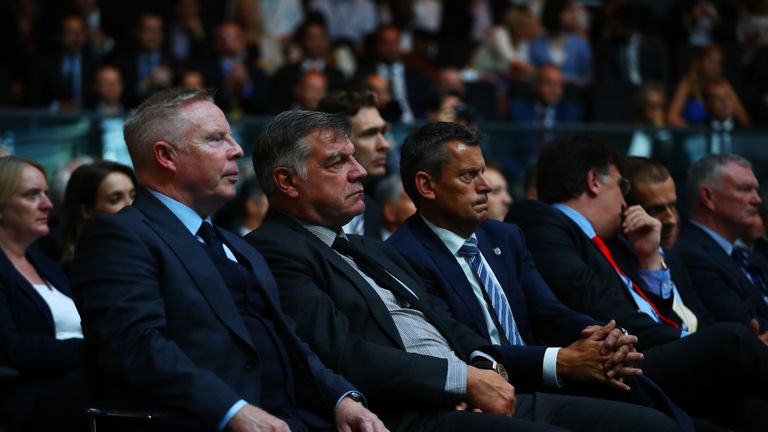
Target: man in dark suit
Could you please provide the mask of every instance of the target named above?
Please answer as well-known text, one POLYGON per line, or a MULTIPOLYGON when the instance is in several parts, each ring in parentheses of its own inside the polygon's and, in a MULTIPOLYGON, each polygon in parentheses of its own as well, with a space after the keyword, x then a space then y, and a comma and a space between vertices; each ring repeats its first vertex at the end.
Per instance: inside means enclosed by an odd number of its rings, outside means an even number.
MULTIPOLYGON (((491 188, 480 146, 480 135, 472 129, 452 123, 432 123, 411 134, 402 146, 401 174, 419 210, 387 241, 399 251, 419 275, 430 293, 436 295, 451 315, 494 344, 518 346, 549 345, 540 360, 544 384, 555 390, 567 382, 570 391, 649 404, 654 396, 650 394, 641 395, 649 386, 654 395, 660 394, 654 385, 631 380, 643 388, 630 395, 611 392, 605 387, 590 384, 603 383, 621 390, 630 390, 623 377, 641 372, 631 366, 641 355, 632 350, 624 361, 615 361, 625 355, 637 338, 623 335, 614 323, 605 326, 586 315, 568 309, 554 295, 536 270, 518 227, 489 219, 488 201, 491 188), (467 170, 472 174, 467 183, 456 181, 467 170), (506 327, 505 322, 511 322, 513 328, 506 327), (475 246, 476 254, 469 255, 475 246)), ((667 400, 663 409, 672 405, 667 400)), ((689 422, 684 413, 682 421, 689 422)))
POLYGON ((765 282, 768 275, 768 263, 750 250, 736 244, 736 240, 745 235, 751 228, 758 217, 758 205, 762 202, 759 193, 759 185, 748 160, 734 154, 707 155, 691 167, 686 189, 690 205, 690 222, 683 231, 677 248, 704 303, 717 320, 742 322, 750 326, 763 340, 768 341, 768 289, 765 282))
POLYGON ((386 430, 376 417, 359 403, 364 399, 345 379, 330 372, 296 335, 293 322, 282 313, 274 280, 261 255, 233 234, 212 227, 209 216, 234 196, 238 173, 237 162, 243 151, 233 139, 226 118, 207 91, 172 89, 154 94, 127 118, 124 132, 139 182, 143 185, 133 205, 122 212, 93 222, 82 235, 73 266, 74 293, 83 319, 84 334, 108 401, 176 412, 196 419, 204 428, 238 430, 331 430, 333 417, 339 429, 386 430))
POLYGON ((382 236, 383 219, 382 210, 373 197, 376 182, 386 175, 391 148, 391 144, 385 135, 389 129, 389 125, 381 116, 376 104, 376 98, 370 93, 340 91, 330 94, 321 100, 318 109, 320 111, 344 116, 350 124, 351 129, 350 140, 355 148, 355 157, 368 174, 364 180, 365 192, 364 200, 366 211, 354 217, 349 223, 344 226, 344 231, 353 234, 364 234, 378 238, 382 236))
POLYGON ((355 150, 343 118, 325 113, 290 111, 279 115, 264 129, 253 151, 254 168, 270 201, 270 211, 263 225, 245 238, 263 252, 281 287, 281 299, 287 311, 295 317, 300 332, 324 361, 364 390, 387 424, 395 430, 550 430, 553 424, 571 430, 622 429, 626 427, 676 428, 661 414, 629 405, 575 397, 543 394, 515 396, 515 390, 504 378, 539 374, 541 363, 529 366, 539 348, 530 348, 531 355, 507 356, 503 365, 498 364, 498 352, 479 336, 431 305, 430 297, 409 265, 388 245, 370 237, 344 234, 341 227, 364 208, 361 184, 366 172, 354 157, 355 150), (464 408, 477 408, 484 413, 476 413, 464 408))
POLYGON ((562 138, 546 148, 540 156, 537 175, 540 202, 528 201, 514 205, 507 220, 517 223, 525 233, 528 246, 543 277, 553 291, 565 305, 599 319, 615 318, 617 323, 638 336, 638 345, 645 357, 641 365, 645 374, 654 379, 672 398, 693 415, 748 429, 763 430, 768 423, 765 418, 768 348, 742 325, 722 323, 690 333, 661 311, 644 292, 660 292, 669 282, 669 272, 659 250, 661 223, 651 217, 639 206, 626 207, 623 197, 629 183, 621 176, 619 155, 609 143, 596 137, 582 134, 562 138), (639 263, 641 279, 632 281, 615 262, 604 242, 620 232, 626 235, 639 263), (712 390, 732 397, 715 401, 707 396, 712 390), (752 413, 745 413, 750 406, 758 406, 752 413))
POLYGON ((88 98, 90 86, 93 81, 98 60, 91 54, 87 44, 87 30, 86 25, 82 18, 76 15, 67 15, 61 21, 59 35, 59 49, 54 53, 42 56, 34 71, 29 91, 32 105, 45 105, 56 111, 64 112, 82 110, 88 98))
MULTIPOLYGON (((666 297, 650 292, 645 293, 660 310, 661 315, 674 318, 680 326, 684 324, 690 332, 694 332, 699 328, 712 324, 715 320, 701 300, 685 266, 674 247, 679 237, 679 217, 677 209, 677 196, 675 183, 666 167, 658 161, 641 157, 629 157, 625 161, 622 173, 630 181, 630 190, 626 197, 628 205, 639 205, 650 215, 661 222, 660 244, 665 262, 670 271, 671 283, 666 291, 666 297)), ((633 280, 641 280, 641 271, 637 258, 626 237, 621 234, 608 242, 608 246, 619 267, 633 280)))

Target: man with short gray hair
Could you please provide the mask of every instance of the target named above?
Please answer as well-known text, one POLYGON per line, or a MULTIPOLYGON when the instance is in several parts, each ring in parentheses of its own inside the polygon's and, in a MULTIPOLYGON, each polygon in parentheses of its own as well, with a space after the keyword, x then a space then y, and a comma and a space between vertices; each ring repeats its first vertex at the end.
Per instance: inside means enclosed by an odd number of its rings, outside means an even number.
POLYGON ((243 154, 222 111, 214 103, 209 91, 170 89, 156 93, 132 112, 125 124, 125 136, 140 185, 134 203, 117 214, 95 220, 82 233, 72 268, 73 292, 83 319, 83 331, 95 364, 94 374, 102 378, 105 399, 114 405, 145 406, 191 418, 203 430, 260 431, 289 431, 328 430, 385 432, 383 424, 363 406, 365 400, 347 380, 329 371, 298 337, 293 323, 281 310, 275 281, 261 255, 235 235, 212 226, 211 215, 235 195, 239 172, 237 162, 243 154))
POLYGON ((758 216, 758 206, 761 202, 758 182, 753 172, 749 161, 735 154, 710 154, 701 159, 690 168, 686 190, 690 213, 690 224, 683 229, 677 248, 705 305, 718 321, 738 321, 746 324, 768 344, 768 263, 747 249, 737 245, 736 241, 750 230, 758 216))

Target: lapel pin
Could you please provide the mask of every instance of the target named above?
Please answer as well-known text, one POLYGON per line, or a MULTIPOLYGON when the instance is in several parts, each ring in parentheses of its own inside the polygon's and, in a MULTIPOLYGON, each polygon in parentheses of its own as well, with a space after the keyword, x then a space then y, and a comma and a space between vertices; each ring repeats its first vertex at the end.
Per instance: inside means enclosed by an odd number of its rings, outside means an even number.
POLYGON ((499 255, 501 255, 501 251, 499 247, 497 247, 493 248, 493 250, 494 254, 498 256, 499 255))

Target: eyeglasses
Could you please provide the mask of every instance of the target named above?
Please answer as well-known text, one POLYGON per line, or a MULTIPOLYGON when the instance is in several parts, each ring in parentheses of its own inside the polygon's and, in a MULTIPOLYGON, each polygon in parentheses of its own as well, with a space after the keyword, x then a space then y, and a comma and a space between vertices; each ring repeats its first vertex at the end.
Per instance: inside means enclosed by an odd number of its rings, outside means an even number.
POLYGON ((609 174, 605 174, 606 177, 617 178, 618 178, 618 185, 623 196, 625 196, 629 193, 631 186, 631 184, 629 180, 623 177, 616 175, 609 174))

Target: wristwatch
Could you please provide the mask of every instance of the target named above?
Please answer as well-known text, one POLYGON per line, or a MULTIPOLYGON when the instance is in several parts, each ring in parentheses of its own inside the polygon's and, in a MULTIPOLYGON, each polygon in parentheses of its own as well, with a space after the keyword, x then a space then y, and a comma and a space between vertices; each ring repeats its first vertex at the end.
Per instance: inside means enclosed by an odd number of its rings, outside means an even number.
POLYGON ((498 373, 505 381, 509 382, 509 377, 505 367, 501 364, 495 361, 485 360, 482 360, 474 362, 474 363, 471 365, 479 369, 492 370, 498 373))
POLYGON ((361 404, 365 405, 365 399, 361 393, 356 391, 352 391, 346 394, 346 398, 348 398, 352 400, 361 404))

